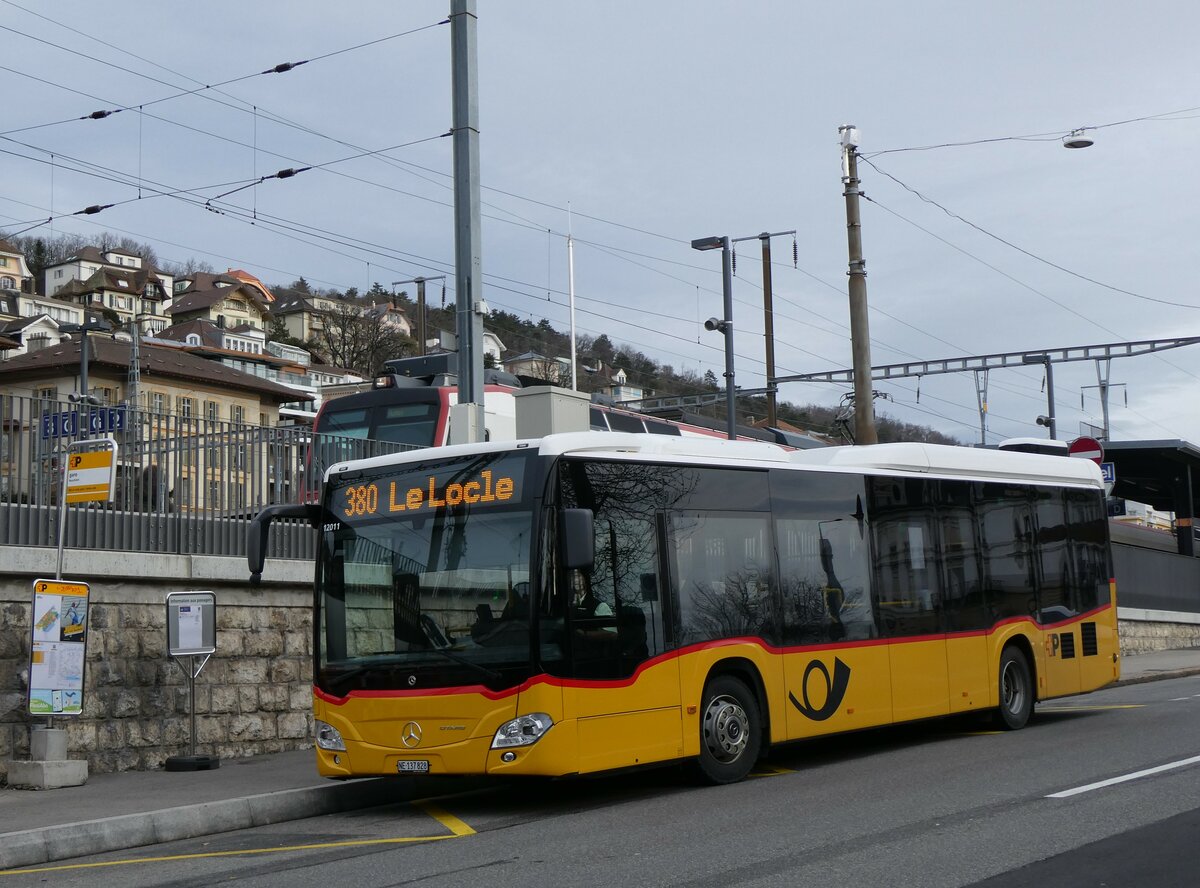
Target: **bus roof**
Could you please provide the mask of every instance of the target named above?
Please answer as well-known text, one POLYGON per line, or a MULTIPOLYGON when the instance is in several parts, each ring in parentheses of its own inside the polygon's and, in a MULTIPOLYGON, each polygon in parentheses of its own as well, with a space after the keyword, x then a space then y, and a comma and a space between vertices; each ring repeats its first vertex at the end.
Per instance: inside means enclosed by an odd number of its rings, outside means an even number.
POLYGON ((437 448, 435 454, 423 449, 334 464, 325 476, 348 471, 399 465, 417 460, 453 459, 472 454, 532 449, 544 456, 580 454, 626 458, 631 454, 651 458, 719 460, 727 465, 783 465, 886 474, 904 473, 1003 480, 1028 483, 1068 484, 1102 488, 1104 483, 1098 466, 1090 460, 1036 454, 918 443, 901 443, 832 447, 793 452, 774 444, 750 441, 591 431, 556 434, 539 439, 462 444, 437 448))
POLYGON ((788 462, 789 451, 777 445, 754 441, 732 441, 720 438, 686 437, 599 431, 557 433, 540 439, 533 439, 452 445, 436 448, 436 453, 427 448, 338 463, 331 466, 326 475, 354 470, 369 469, 402 464, 418 460, 451 459, 474 454, 532 449, 545 457, 576 453, 617 456, 635 454, 651 457, 671 457, 727 460, 746 463, 765 462, 784 464, 788 462))
POLYGON ((789 454, 792 463, 816 466, 828 466, 862 471, 909 472, 950 476, 969 476, 983 479, 996 478, 1033 483, 1064 483, 1103 487, 1103 478, 1098 465, 1090 460, 1045 454, 919 443, 892 443, 866 446, 847 446, 799 451, 789 454))

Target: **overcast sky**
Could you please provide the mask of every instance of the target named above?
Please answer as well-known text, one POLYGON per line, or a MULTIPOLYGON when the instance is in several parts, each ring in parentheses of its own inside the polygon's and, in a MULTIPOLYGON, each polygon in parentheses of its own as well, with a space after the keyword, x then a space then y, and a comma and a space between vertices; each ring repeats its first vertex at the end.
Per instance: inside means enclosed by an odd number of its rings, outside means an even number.
MULTIPOLYGON (((1194 62, 1200 7, 1190 2, 865 2, 861 4, 478 0, 484 296, 495 307, 568 329, 565 234, 574 236, 578 332, 629 345, 674 368, 723 373, 723 338, 702 328, 703 319, 721 313, 720 254, 691 251, 691 238, 797 230, 798 267, 793 267, 791 235, 773 240, 777 374, 849 368, 846 241, 837 127, 852 122, 861 132, 864 243, 874 365, 1200 335, 1200 301, 1192 272, 1200 228, 1195 157, 1200 156, 1200 71, 1194 62), (1060 136, 1077 127, 1094 127, 1092 148, 1067 151, 1060 136)), ((156 3, 0 0, 5 113, 1 118, 0 237, 55 214, 40 233, 113 231, 152 243, 162 259, 247 269, 270 283, 309 282, 338 289, 453 273, 450 74, 449 1, 156 3), (283 168, 321 164, 322 168, 262 184, 204 203, 283 168), (280 63, 310 60, 290 73, 255 75, 280 63), (119 204, 95 216, 68 218, 86 205, 119 204), (72 119, 117 107, 129 109, 99 121, 72 119)), ((1113 439, 1200 438, 1200 346, 1111 362, 1113 439)), ((973 442, 981 437, 973 373, 880 382, 877 411, 973 442)), ((754 239, 739 246, 734 285, 737 383, 747 389, 765 384, 760 247, 754 239)), ((1047 433, 1033 421, 1047 406, 1039 367, 990 373, 988 440, 1047 433)), ((1059 438, 1102 420, 1094 361, 1054 366, 1059 438)), ((849 386, 789 382, 783 400, 836 405, 849 386)))

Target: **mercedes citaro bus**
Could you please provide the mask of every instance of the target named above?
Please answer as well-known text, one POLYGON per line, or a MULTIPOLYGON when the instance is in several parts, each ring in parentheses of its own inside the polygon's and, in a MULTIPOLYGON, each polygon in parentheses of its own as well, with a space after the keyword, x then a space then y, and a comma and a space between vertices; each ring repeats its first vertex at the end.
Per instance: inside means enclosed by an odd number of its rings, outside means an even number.
POLYGON ((989 713, 1003 729, 1022 728, 1038 701, 1098 689, 1120 677, 1116 608, 1102 479, 1093 462, 1060 457, 918 444, 895 444, 792 451, 767 443, 582 431, 527 440, 431 448, 329 466, 319 503, 271 506, 255 520, 248 539, 252 577, 260 576, 271 520, 302 517, 319 532, 314 605, 314 708, 319 772, 333 778, 391 774, 572 775, 692 759, 703 777, 718 784, 742 779, 770 744, 958 713, 989 713))

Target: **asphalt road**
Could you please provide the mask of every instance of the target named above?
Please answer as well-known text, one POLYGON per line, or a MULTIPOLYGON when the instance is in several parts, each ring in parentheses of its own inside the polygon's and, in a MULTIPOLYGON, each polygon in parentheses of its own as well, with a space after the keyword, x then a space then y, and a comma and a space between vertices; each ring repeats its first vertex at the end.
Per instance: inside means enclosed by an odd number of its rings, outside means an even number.
POLYGON ((1194 858, 1200 819, 1200 676, 1128 686, 1041 706, 1027 730, 995 734, 971 720, 942 721, 795 745, 774 752, 762 775, 731 787, 699 787, 678 767, 590 780, 504 783, 480 792, 445 795, 433 801, 377 808, 65 862, 0 877, 0 886, 208 886, 223 882, 283 888, 406 886, 712 886, 1030 886, 1194 886, 1198 880, 1194 858))

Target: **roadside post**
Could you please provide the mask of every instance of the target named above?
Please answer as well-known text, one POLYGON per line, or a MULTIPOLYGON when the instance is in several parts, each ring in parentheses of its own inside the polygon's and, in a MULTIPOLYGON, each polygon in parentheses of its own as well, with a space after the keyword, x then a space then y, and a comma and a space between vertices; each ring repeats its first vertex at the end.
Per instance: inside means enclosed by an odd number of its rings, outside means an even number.
POLYGON ((16 789, 49 789, 83 785, 89 776, 87 760, 68 760, 67 755, 67 730, 53 727, 54 716, 77 717, 83 712, 87 630, 89 608, 88 583, 37 579, 32 586, 31 633, 27 710, 30 715, 46 717, 46 725, 32 725, 30 732, 30 760, 8 762, 8 783, 16 789))
MULTIPOLYGON (((29 715, 46 717, 46 724, 30 726, 30 760, 9 762, 8 783, 15 788, 44 789, 83 785, 88 780, 87 760, 67 760, 67 731, 53 726, 55 716, 77 717, 83 713, 88 616, 90 611, 89 586, 86 582, 64 581, 62 576, 69 503, 110 502, 114 493, 118 443, 111 437, 70 442, 66 449, 59 495, 57 563, 54 579, 35 579, 32 596, 30 657, 27 704, 29 715)), ((70 414, 74 424, 78 415, 70 414)))
POLYGON ((56 579, 61 580, 69 503, 110 502, 114 495, 118 445, 113 437, 94 439, 71 442, 67 448, 59 505, 58 540, 56 579))
POLYGON ((210 591, 168 593, 166 601, 168 655, 187 676, 189 692, 190 730, 189 754, 172 756, 165 761, 166 771, 188 771, 211 770, 219 768, 220 760, 217 755, 196 754, 196 716, 195 681, 215 650, 215 594, 210 591))

